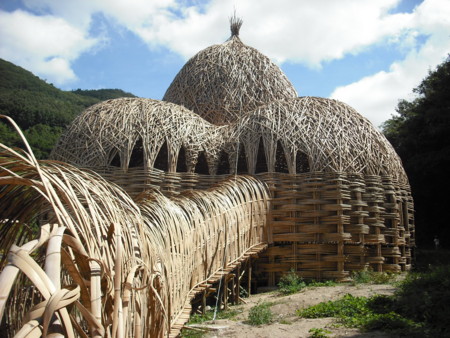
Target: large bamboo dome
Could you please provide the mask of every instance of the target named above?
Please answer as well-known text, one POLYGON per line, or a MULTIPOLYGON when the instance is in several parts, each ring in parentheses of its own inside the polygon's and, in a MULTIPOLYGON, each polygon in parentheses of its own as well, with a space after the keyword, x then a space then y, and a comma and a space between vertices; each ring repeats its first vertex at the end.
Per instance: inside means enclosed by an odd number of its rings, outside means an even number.
POLYGON ((231 28, 232 36, 224 43, 211 46, 201 51, 188 61, 176 76, 164 95, 163 100, 178 104, 188 108, 201 116, 206 120, 217 125, 221 125, 235 122, 242 113, 254 110, 258 107, 276 100, 297 97, 296 91, 281 69, 268 58, 257 50, 244 44, 239 37, 239 29, 242 21, 234 21, 231 28))

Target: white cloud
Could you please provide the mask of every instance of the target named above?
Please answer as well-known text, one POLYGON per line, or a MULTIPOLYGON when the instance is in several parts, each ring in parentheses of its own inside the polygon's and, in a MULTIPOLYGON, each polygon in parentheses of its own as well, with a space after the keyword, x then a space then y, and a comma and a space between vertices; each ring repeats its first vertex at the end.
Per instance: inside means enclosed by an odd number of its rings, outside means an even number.
POLYGON ((20 10, 17 10, 11 13, 0 11, 0 33, 2 37, 0 48, 0 56, 18 65, 31 70, 53 82, 60 84, 76 79, 76 76, 70 66, 70 62, 75 59, 82 53, 90 49, 98 40, 87 37, 83 31, 69 24, 63 19, 49 15, 37 16, 31 14, 20 10))
POLYGON ((12 13, 0 12, 0 56, 24 67, 58 84, 63 84, 76 78, 71 65, 79 56, 104 42, 104 36, 90 36, 93 15, 100 13, 118 27, 124 27, 139 36, 151 48, 165 47, 187 59, 202 49, 214 43, 221 43, 229 37, 228 19, 235 9, 244 22, 241 32, 243 42, 256 48, 280 63, 287 61, 300 63, 318 69, 325 62, 342 58, 350 54, 356 54, 373 46, 387 43, 402 49, 407 57, 392 64, 388 71, 380 72, 349 85, 337 88, 331 95, 352 105, 372 120, 377 125, 391 116, 399 98, 407 96, 426 74, 427 70, 440 62, 449 50, 449 6, 447 0, 425 0, 411 13, 391 13, 402 0, 323 0, 319 1, 301 0, 205 0, 187 2, 180 0, 66 0, 24 0, 25 6, 34 12, 16 11, 12 13), (417 50, 417 38, 420 34, 429 36, 425 44, 417 50))
POLYGON ((279 62, 296 61, 315 67, 320 67, 321 62, 340 58, 349 53, 355 53, 364 48, 380 41, 387 37, 399 35, 408 24, 410 16, 406 14, 389 14, 389 10, 396 7, 400 0, 373 0, 369 1, 349 0, 336 1, 332 0, 313 1, 305 0, 278 0, 275 5, 273 0, 244 1, 224 0, 211 0, 201 11, 194 7, 186 8, 181 7, 182 16, 174 16, 168 11, 159 13, 152 22, 135 23, 128 26, 152 46, 160 44, 165 46, 187 58, 209 45, 221 42, 229 37, 228 18, 236 7, 238 16, 244 19, 241 35, 244 42, 257 48, 279 62))
POLYGON ((362 49, 389 37, 398 36, 407 25, 410 16, 406 14, 390 14, 389 10, 396 7, 400 0, 373 0, 369 1, 351 0, 323 0, 319 1, 301 0, 278 0, 275 5, 273 0, 218 0, 204 1, 199 5, 186 5, 185 1, 165 0, 136 0, 132 1, 118 0, 85 0, 71 1, 49 0, 26 0, 26 4, 35 10, 47 11, 84 30, 88 29, 91 16, 99 12, 140 36, 151 47, 163 46, 187 58, 213 43, 220 43, 229 37, 228 19, 236 8, 238 15, 245 20, 241 35, 244 42, 257 48, 279 62, 283 62, 287 60, 300 62, 313 67, 319 67, 322 62, 344 57, 347 53, 356 53, 362 49))
POLYGON ((388 72, 382 71, 345 86, 336 88, 330 97, 346 102, 372 121, 374 125, 378 126, 395 114, 395 110, 399 99, 411 99, 412 89, 418 86, 423 78, 427 76, 429 70, 443 61, 450 50, 450 5, 444 0, 426 0, 414 11, 409 25, 413 35, 424 34, 429 36, 427 40, 419 49, 411 48, 406 57, 392 64, 388 72))

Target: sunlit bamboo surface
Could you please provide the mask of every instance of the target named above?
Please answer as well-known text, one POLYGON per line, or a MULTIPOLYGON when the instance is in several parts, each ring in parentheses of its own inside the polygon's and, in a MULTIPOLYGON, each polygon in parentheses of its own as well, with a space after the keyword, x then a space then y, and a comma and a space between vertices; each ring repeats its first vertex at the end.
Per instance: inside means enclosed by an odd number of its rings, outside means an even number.
POLYGON ((231 36, 226 42, 208 47, 200 51, 185 64, 176 76, 165 93, 163 100, 181 105, 202 116, 205 120, 217 125, 229 124, 237 121, 242 113, 252 111, 258 107, 276 100, 295 98, 297 93, 293 85, 279 67, 266 56, 254 48, 243 43, 239 37, 239 31, 243 21, 233 16, 230 21, 231 27, 231 36))
POLYGON ((227 266, 238 260, 248 251, 265 240, 263 231, 266 217, 267 187, 255 178, 245 177, 233 178, 205 191, 192 191, 169 199, 156 191, 147 191, 133 200, 120 188, 92 172, 84 171, 64 163, 48 161, 37 162, 30 150, 13 150, 0 143, 0 229, 2 257, 0 280, 0 318, 6 320, 7 334, 16 333, 17 337, 34 337, 56 332, 63 336, 158 337, 168 334, 189 300, 190 291, 227 266))
POLYGON ((390 175, 404 184, 408 181, 400 159, 387 139, 365 118, 348 105, 336 100, 314 97, 300 97, 287 100, 279 100, 242 115, 235 123, 222 126, 212 125, 190 110, 172 103, 142 98, 123 98, 105 101, 89 108, 76 118, 57 144, 52 154, 52 158, 80 166, 99 167, 108 167, 118 153, 121 167, 126 172, 135 147, 141 143, 144 149, 140 154, 144 169, 150 171, 162 146, 167 145, 167 167, 169 172, 176 172, 180 151, 184 147, 187 172, 194 172, 200 153, 205 152, 210 175, 217 173, 221 151, 227 154, 230 173, 235 173, 238 153, 244 149, 246 166, 249 174, 255 174, 259 144, 263 142, 264 155, 268 173, 276 171, 276 155, 280 148, 290 174, 298 174, 297 159, 299 152, 305 156, 310 172, 346 172, 373 175, 390 175))

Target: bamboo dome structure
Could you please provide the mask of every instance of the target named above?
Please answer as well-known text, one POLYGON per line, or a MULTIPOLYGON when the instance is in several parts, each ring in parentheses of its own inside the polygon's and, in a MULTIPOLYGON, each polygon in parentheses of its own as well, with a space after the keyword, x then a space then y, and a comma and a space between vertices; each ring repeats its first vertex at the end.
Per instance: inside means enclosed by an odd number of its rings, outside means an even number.
POLYGON ((224 175, 250 174, 266 183, 271 192, 267 226, 269 247, 255 271, 261 284, 274 285, 283 274, 292 269, 305 278, 346 280, 352 270, 371 268, 378 271, 397 271, 410 269, 411 251, 415 244, 413 202, 407 177, 400 159, 386 138, 365 118, 344 102, 318 97, 298 97, 291 83, 276 65, 255 49, 244 45, 239 37, 240 20, 231 19, 232 36, 225 43, 208 47, 190 59, 177 75, 167 90, 163 101, 137 98, 125 98, 106 101, 89 108, 77 118, 62 137, 52 153, 54 159, 94 169, 107 179, 116 182, 134 196, 147 188, 158 189, 169 195, 187 190, 208 188, 224 175))
POLYGON ((242 113, 252 111, 260 106, 279 99, 293 98, 297 96, 296 90, 279 67, 268 58, 257 50, 244 44, 239 37, 239 31, 242 24, 241 19, 231 18, 231 37, 224 43, 211 46, 201 51, 190 59, 181 69, 165 93, 163 100, 181 105, 195 112, 211 123, 218 125, 228 124, 236 121, 242 113))
POLYGON ((163 146, 167 145, 167 171, 175 173, 180 161, 185 161, 186 172, 193 173, 200 153, 205 153, 210 174, 215 175, 218 169, 218 155, 225 152, 229 163, 228 173, 235 174, 240 151, 246 152, 245 163, 248 173, 255 174, 262 161, 269 174, 281 170, 295 175, 306 170, 313 172, 347 172, 380 175, 391 175, 402 183, 408 182, 400 159, 386 138, 366 119, 349 106, 337 100, 315 97, 299 97, 294 99, 277 100, 240 116, 233 124, 218 126, 211 124, 193 112, 179 105, 157 100, 138 98, 122 98, 104 101, 89 108, 79 115, 59 141, 52 154, 53 159, 87 167, 109 167, 116 156, 120 161, 120 169, 128 171, 132 160, 149 172, 155 168, 155 161, 163 146), (179 158, 181 148, 186 152, 185 158, 179 158))
POLYGON ((353 108, 340 101, 317 97, 298 97, 291 83, 278 67, 254 48, 244 45, 239 37, 240 20, 233 18, 231 22, 232 37, 224 43, 206 48, 187 62, 167 90, 163 101, 144 98, 122 98, 104 101, 88 108, 75 119, 58 141, 51 155, 52 161, 36 161, 31 151, 17 151, 0 144, 0 233, 3 239, 0 258, 0 318, 6 313, 9 333, 45 335, 55 328, 70 336, 176 336, 188 318, 196 298, 204 312, 207 297, 223 282, 223 304, 233 297, 238 303, 241 278, 246 275, 248 291, 260 286, 273 286, 290 270, 307 279, 347 281, 352 271, 367 269, 396 272, 410 269, 415 242, 414 205, 408 180, 399 157, 384 136, 353 108), (40 224, 39 236, 33 239, 30 224, 40 224))

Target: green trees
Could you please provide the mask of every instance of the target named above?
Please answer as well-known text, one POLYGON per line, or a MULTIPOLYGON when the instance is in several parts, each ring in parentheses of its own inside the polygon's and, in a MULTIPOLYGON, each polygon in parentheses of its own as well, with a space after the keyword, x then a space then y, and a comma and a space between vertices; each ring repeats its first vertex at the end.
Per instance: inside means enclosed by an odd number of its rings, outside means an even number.
MULTIPOLYGON (((7 115, 14 119, 24 132, 37 157, 41 159, 47 158, 56 141, 64 128, 80 113, 88 107, 102 100, 127 96, 132 97, 135 96, 118 89, 79 90, 67 92, 58 89, 35 76, 30 72, 0 58, 0 114, 7 115)), ((17 134, 6 124, 0 121, 0 142, 10 146, 23 147, 17 134)))
POLYGON ((385 122, 382 127, 385 134, 401 157, 410 181, 416 208, 417 242, 424 246, 431 246, 433 238, 436 234, 440 239, 443 246, 450 246, 450 219, 448 215, 450 196, 450 54, 446 60, 427 76, 418 87, 413 90, 418 96, 412 101, 400 100, 397 109, 398 115, 385 122))

